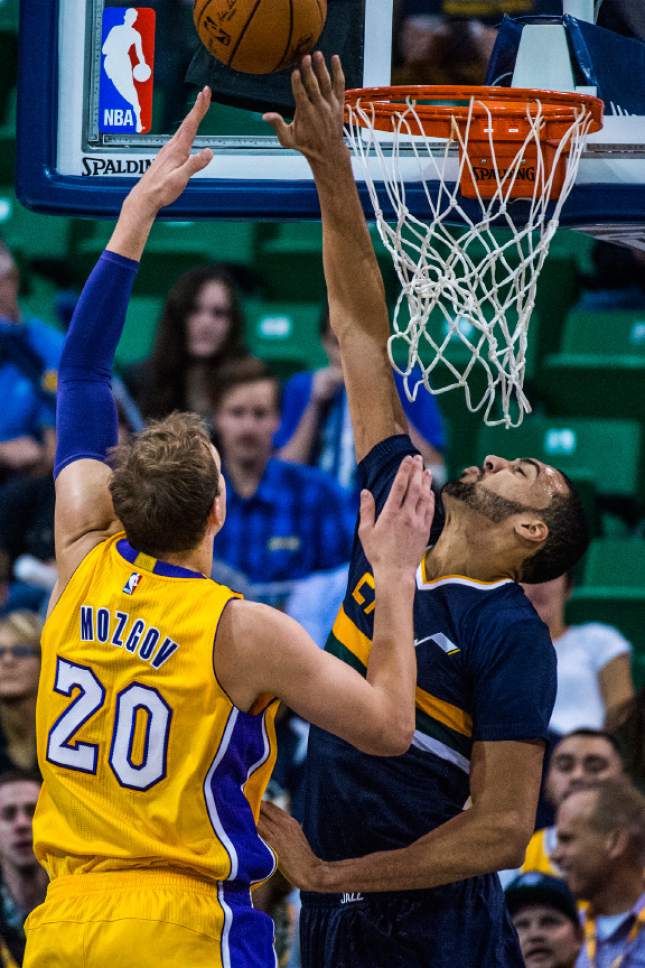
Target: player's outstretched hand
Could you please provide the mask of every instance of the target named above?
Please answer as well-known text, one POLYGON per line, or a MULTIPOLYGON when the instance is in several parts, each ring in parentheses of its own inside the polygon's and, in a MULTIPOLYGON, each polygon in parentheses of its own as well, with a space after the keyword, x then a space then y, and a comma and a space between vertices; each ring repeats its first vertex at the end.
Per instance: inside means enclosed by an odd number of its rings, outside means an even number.
POLYGON ((158 153, 150 167, 130 193, 130 200, 138 205, 149 214, 154 216, 164 207, 173 203, 181 195, 192 176, 207 166, 213 157, 212 150, 205 148, 192 155, 191 150, 200 125, 210 106, 211 100, 211 90, 205 86, 199 93, 193 106, 176 132, 158 153))
POLYGON ((340 59, 336 54, 331 59, 331 75, 321 51, 304 57, 299 66, 292 74, 292 87, 296 108, 293 121, 288 125, 278 113, 266 113, 264 118, 274 129, 282 147, 299 151, 313 164, 325 159, 339 150, 346 151, 343 138, 344 100, 345 80, 340 59))
POLYGON ((277 854, 279 869, 289 882, 299 889, 313 891, 320 889, 317 871, 322 868, 322 863, 312 850, 299 823, 286 812, 272 803, 264 802, 261 808, 261 813, 258 829, 261 836, 277 854))
POLYGON ((407 456, 402 462, 385 503, 377 519, 374 498, 368 490, 361 491, 359 536, 366 555, 374 571, 381 567, 407 575, 413 575, 427 547, 436 502, 431 487, 431 473, 424 469, 421 456, 407 456))

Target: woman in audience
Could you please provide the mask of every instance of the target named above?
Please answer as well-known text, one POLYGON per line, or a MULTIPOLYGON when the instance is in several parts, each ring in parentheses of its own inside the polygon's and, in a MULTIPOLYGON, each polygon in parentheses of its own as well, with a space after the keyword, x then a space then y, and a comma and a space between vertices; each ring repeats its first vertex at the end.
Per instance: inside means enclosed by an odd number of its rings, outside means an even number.
POLYGON ((16 768, 31 771, 37 769, 35 725, 35 709, 40 663, 40 636, 42 624, 37 614, 26 610, 16 610, 0 618, 0 772, 16 768))
POLYGON ((524 591, 549 629, 558 657, 558 681, 556 701, 549 729, 561 736, 580 728, 602 729, 609 722, 614 722, 615 713, 634 693, 630 665, 631 645, 616 628, 608 624, 592 622, 567 627, 565 619, 565 606, 572 587, 571 575, 564 575, 555 580, 537 585, 524 585, 524 591))
POLYGON ((128 368, 124 377, 146 419, 161 418, 176 409, 194 411, 208 420, 213 386, 222 363, 248 355, 243 344, 243 319, 235 284, 227 270, 217 264, 192 269, 180 277, 168 294, 160 320, 153 352, 149 358, 128 368))

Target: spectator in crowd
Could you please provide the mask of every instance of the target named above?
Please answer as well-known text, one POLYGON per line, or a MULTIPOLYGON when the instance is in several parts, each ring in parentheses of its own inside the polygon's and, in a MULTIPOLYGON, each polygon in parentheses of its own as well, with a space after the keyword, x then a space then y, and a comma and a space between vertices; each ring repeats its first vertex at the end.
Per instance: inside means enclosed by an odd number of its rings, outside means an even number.
POLYGON ((273 438, 279 422, 279 387, 276 379, 262 362, 248 359, 231 365, 220 377, 215 387, 212 417, 228 487, 226 522, 215 540, 215 576, 220 581, 220 565, 228 566, 254 586, 275 586, 271 604, 280 605, 281 585, 285 595, 291 583, 315 573, 335 569, 349 561, 353 531, 353 509, 346 495, 331 477, 316 469, 283 461, 271 456, 273 438))
MULTIPOLYGON (((12 579, 8 585, 6 601, 0 603, 0 614, 20 609, 27 609, 39 612, 44 611, 57 577, 55 565, 54 532, 54 514, 55 492, 53 476, 49 474, 42 476, 15 476, 0 486, 0 553, 6 561, 12 579)), ((130 433, 141 429, 137 416, 117 402, 120 442, 124 442, 130 433)), ((113 380, 113 393, 117 396, 113 380)))
POLYGON ((42 624, 37 614, 19 609, 0 618, 0 771, 15 768, 26 770, 36 770, 35 706, 40 664, 40 636, 42 624))
MULTIPOLYGON (((546 781, 546 794, 553 807, 557 809, 568 795, 575 790, 608 780, 624 780, 624 768, 618 747, 612 735, 603 731, 582 729, 575 731, 559 740, 551 755, 546 781)), ((549 826, 535 832, 528 845, 522 871, 535 871, 554 876, 561 876, 554 859, 557 843, 557 834, 554 826, 549 826)))
POLYGON ((608 724, 614 731, 614 735, 622 756, 626 772, 636 787, 645 793, 645 687, 640 689, 638 693, 617 710, 616 722, 608 724))
POLYGON ((630 668, 631 645, 613 626, 602 623, 585 623, 581 625, 567 626, 565 619, 565 606, 572 587, 572 578, 569 574, 542 584, 524 586, 524 591, 542 619, 548 626, 558 659, 558 680, 556 701, 549 729, 560 736, 581 728, 601 729, 617 708, 633 695, 634 691, 630 668))
POLYGON ((37 319, 22 316, 18 302, 20 279, 18 268, 8 248, 0 242, 0 393, 3 403, 0 415, 0 480, 14 474, 25 473, 50 472, 53 465, 56 376, 64 337, 54 329, 37 319))
POLYGON ((226 269, 216 264, 193 269, 181 276, 169 292, 160 320, 154 347, 150 358, 129 367, 124 375, 127 384, 146 419, 163 417, 175 410, 194 411, 208 421, 211 417, 211 397, 221 366, 228 361, 247 355, 243 343, 243 319, 235 283, 226 269))
POLYGON ((607 780, 591 788, 574 790, 561 803, 557 816, 558 846, 554 857, 574 895, 586 903, 581 906, 585 941, 575 968, 609 968, 620 965, 636 967, 645 964, 645 895, 643 889, 643 871, 645 863, 645 797, 626 781, 607 780))
MULTIPOLYGON (((321 318, 321 340, 330 364, 320 370, 297 373, 285 385, 282 403, 282 419, 274 443, 280 457, 285 460, 315 466, 332 475, 342 487, 357 497, 356 466, 353 435, 346 392, 343 379, 338 341, 329 324, 329 314, 326 307, 321 318)), ((421 392, 414 403, 409 402, 404 392, 402 379, 395 374, 400 397, 410 425, 410 433, 415 445, 423 455, 426 465, 431 467, 434 480, 440 483, 446 477, 442 452, 445 447, 445 435, 437 401, 432 395, 421 392)))
POLYGON ((507 905, 519 937, 525 968, 574 968, 582 943, 582 931, 575 899, 563 880, 533 872, 521 875, 508 886, 505 893, 507 905))
POLYGON ((15 770, 0 773, 0 968, 18 968, 22 962, 25 944, 23 925, 29 913, 44 900, 47 882, 46 873, 36 860, 33 852, 32 831, 32 819, 40 788, 40 781, 37 776, 26 771, 15 770))

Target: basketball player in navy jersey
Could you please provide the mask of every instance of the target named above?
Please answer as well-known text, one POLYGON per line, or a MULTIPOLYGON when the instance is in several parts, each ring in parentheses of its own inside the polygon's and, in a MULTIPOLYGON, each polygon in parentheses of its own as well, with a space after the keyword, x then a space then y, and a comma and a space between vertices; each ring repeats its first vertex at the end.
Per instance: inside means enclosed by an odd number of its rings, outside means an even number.
MULTIPOLYGON (((410 749, 401 756, 379 761, 320 728, 312 727, 309 744, 305 831, 275 807, 265 807, 263 832, 277 849, 283 872, 304 891, 301 930, 303 967, 314 968, 519 968, 523 959, 495 871, 519 865, 533 829, 545 737, 555 696, 557 659, 547 631, 517 582, 541 582, 569 570, 587 546, 586 529, 580 502, 565 475, 535 459, 488 456, 482 467, 471 467, 443 489, 444 527, 434 535, 417 575, 414 615, 417 652, 416 728, 410 749)), ((352 417, 361 484, 383 501, 402 459, 415 452, 406 434, 386 350, 389 327, 383 285, 362 212, 343 135, 344 78, 338 57, 333 59, 331 77, 321 54, 306 58, 292 76, 297 113, 289 126, 277 115, 266 115, 284 147, 299 150, 309 161, 317 186, 322 214, 324 261, 332 326, 339 340, 352 417)), ((378 597, 368 562, 357 547, 351 565, 347 594, 326 649, 363 672, 371 646, 373 613, 378 597)))

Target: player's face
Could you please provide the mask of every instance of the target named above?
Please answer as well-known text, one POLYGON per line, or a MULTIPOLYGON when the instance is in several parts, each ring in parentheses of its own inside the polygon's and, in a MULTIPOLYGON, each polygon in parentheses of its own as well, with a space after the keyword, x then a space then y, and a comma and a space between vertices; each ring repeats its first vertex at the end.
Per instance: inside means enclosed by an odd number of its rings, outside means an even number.
POLYGON ((32 828, 32 819, 38 797, 39 787, 37 783, 29 780, 21 780, 0 785, 0 859, 19 869, 33 866, 35 862, 33 851, 32 828))
POLYGON ((522 909, 512 918, 518 934, 526 968, 573 968, 581 946, 580 933, 572 921, 557 909, 544 904, 535 904, 522 909))
POLYGON ((0 701, 13 701, 35 695, 37 688, 40 663, 40 651, 38 643, 24 644, 19 641, 11 629, 0 627, 0 701))
POLYGON ((216 355, 222 348, 230 332, 232 320, 232 306, 230 290, 222 283, 213 281, 205 284, 198 292, 191 311, 186 318, 186 332, 188 355, 194 359, 207 359, 216 355))
POLYGON ((242 385, 231 390, 224 396, 214 416, 214 422, 223 456, 225 462, 248 463, 254 464, 268 459, 272 451, 273 437, 278 427, 279 419, 276 395, 276 384, 271 380, 264 380, 242 385))
POLYGON ((554 468, 534 458, 518 458, 511 460, 489 454, 481 467, 470 467, 465 470, 459 481, 473 483, 490 494, 519 504, 527 508, 540 509, 548 507, 554 495, 558 493, 567 494, 567 487, 560 473, 554 468))
POLYGON ((592 899, 603 883, 607 873, 608 857, 607 835, 596 829, 592 821, 597 793, 593 790, 581 790, 575 792, 562 803, 558 811, 556 823, 557 833, 557 845, 553 858, 560 869, 571 891, 579 898, 592 899))
POLYGON ((547 778, 546 788, 549 799, 557 808, 571 792, 604 780, 620 778, 623 772, 623 768, 619 755, 612 745, 604 737, 572 736, 559 741, 551 757, 547 778))

